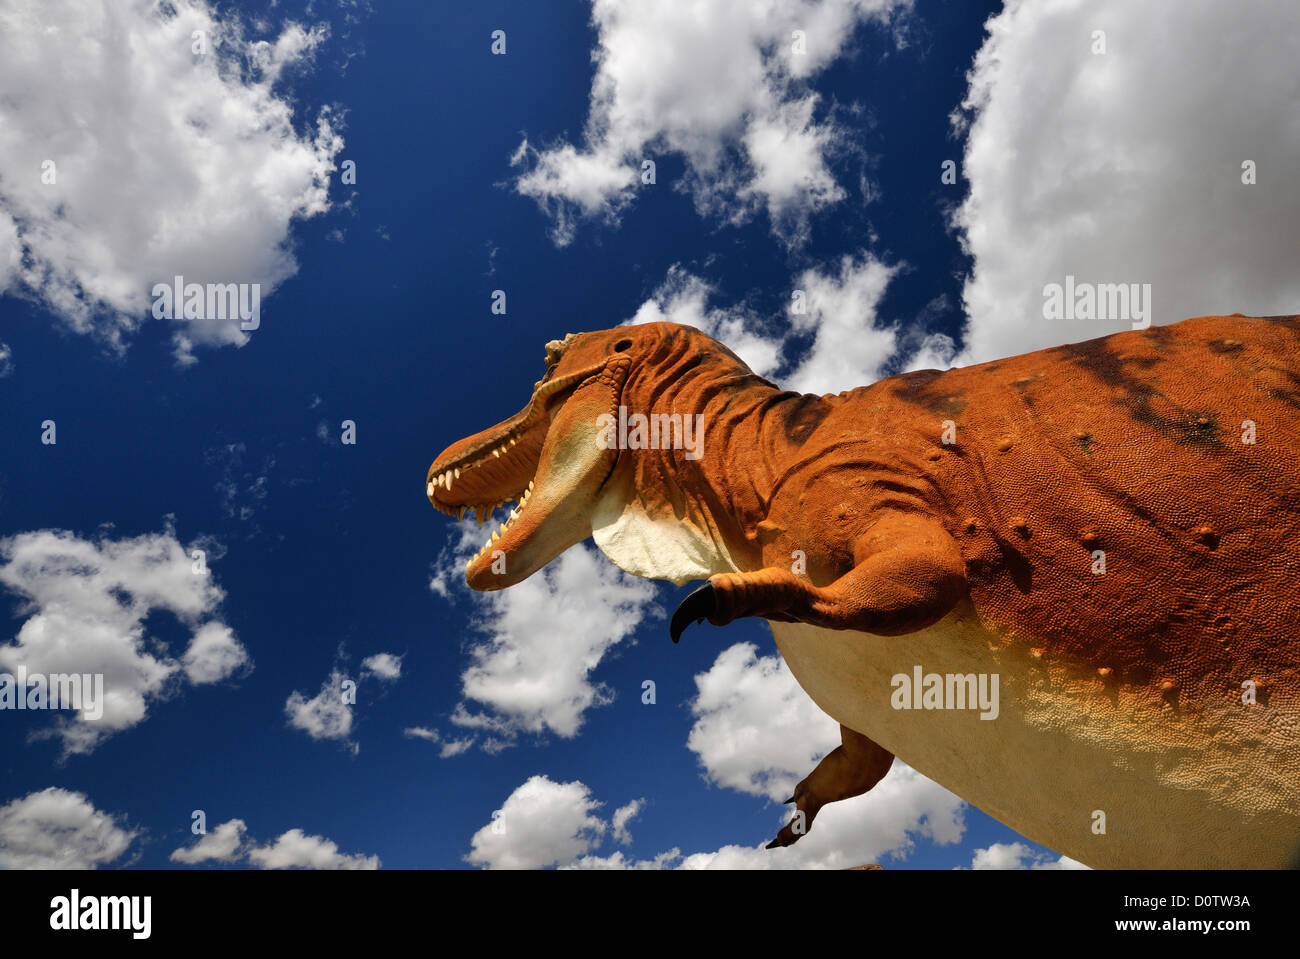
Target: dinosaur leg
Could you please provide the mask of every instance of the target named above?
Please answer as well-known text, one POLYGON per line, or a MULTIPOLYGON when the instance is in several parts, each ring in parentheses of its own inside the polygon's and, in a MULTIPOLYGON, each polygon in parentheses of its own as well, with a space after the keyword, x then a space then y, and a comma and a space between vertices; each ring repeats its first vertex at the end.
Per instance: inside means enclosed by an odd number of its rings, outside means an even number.
POLYGON ((904 515, 877 523, 854 547, 858 561, 854 568, 823 588, 781 567, 769 567, 752 572, 714 574, 707 584, 686 597, 672 617, 670 631, 675 643, 690 622, 708 621, 720 626, 747 615, 779 621, 801 622, 832 629, 850 629, 884 635, 898 635, 921 629, 941 619, 966 593, 965 565, 957 544, 939 524, 904 515))
POLYGON ((893 761, 893 754, 866 737, 841 725, 842 744, 824 757, 809 776, 797 785, 790 800, 803 815, 797 814, 768 845, 769 849, 791 845, 810 829, 817 814, 824 805, 863 794, 872 788, 888 773, 893 761))

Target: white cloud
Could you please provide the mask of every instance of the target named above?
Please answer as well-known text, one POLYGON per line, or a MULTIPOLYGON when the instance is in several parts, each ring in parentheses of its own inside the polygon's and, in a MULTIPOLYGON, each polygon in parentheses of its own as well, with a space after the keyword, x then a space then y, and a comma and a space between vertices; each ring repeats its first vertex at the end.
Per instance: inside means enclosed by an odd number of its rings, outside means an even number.
POLYGON ((931 335, 915 345, 901 342, 895 325, 878 326, 879 303, 888 285, 901 267, 886 264, 866 252, 843 257, 831 272, 808 268, 796 279, 794 289, 802 292, 801 312, 796 312, 794 295, 785 315, 764 320, 741 304, 727 308, 709 304, 716 292, 713 286, 678 265, 671 266, 665 279, 627 323, 671 322, 693 326, 725 344, 759 375, 776 379, 783 387, 803 392, 832 393, 869 384, 884 374, 886 364, 892 359, 915 353, 915 358, 929 363, 940 361, 946 343, 951 351, 951 341, 941 335, 931 335), (811 334, 812 343, 799 361, 794 361, 794 339, 811 334))
MULTIPOLYGON (((732 845, 684 856, 677 847, 642 860, 617 851, 605 856, 595 854, 608 832, 618 841, 619 818, 608 823, 597 814, 601 805, 582 782, 556 783, 544 776, 534 776, 513 792, 491 822, 474 834, 466 861, 491 868, 533 869, 550 867, 586 869, 835 869, 877 862, 888 857, 903 858, 911 852, 917 838, 926 838, 937 844, 955 844, 963 834, 963 803, 958 798, 901 763, 865 797, 829 805, 819 814, 814 828, 793 847, 765 850, 766 839, 752 846, 732 845)), ((788 816, 784 811, 773 821, 773 836, 788 816)), ((615 812, 621 812, 644 801, 639 799, 615 812)))
POLYGON ((314 740, 339 740, 355 753, 359 751, 359 746, 350 740, 353 722, 352 707, 343 685, 348 678, 335 668, 327 680, 323 682, 316 696, 309 698, 295 689, 284 703, 289 726, 303 730, 314 740))
POLYGON ((567 869, 594 870, 660 870, 673 868, 674 864, 682 858, 679 848, 674 848, 648 860, 639 860, 627 856, 621 851, 616 851, 608 856, 584 856, 563 865, 558 868, 567 869))
MULTIPOLYGON (((12 373, 14 368, 12 349, 6 343, 0 342, 0 378, 6 377, 12 373)), ((3 278, 0 278, 0 289, 2 289, 3 278)))
POLYGON ((480 829, 471 839, 472 851, 464 858, 469 863, 495 869, 534 869, 571 862, 600 844, 608 825, 593 813, 601 804, 592 799, 588 787, 580 782, 557 783, 544 776, 533 776, 514 791, 507 799, 492 822, 480 829))
POLYGON ((879 304, 886 288, 898 271, 898 267, 886 265, 867 253, 858 258, 843 256, 837 273, 825 274, 813 269, 806 270, 798 279, 797 287, 806 293, 806 312, 800 314, 793 312, 793 300, 789 317, 794 329, 801 332, 814 331, 815 338, 809 352, 783 385, 799 392, 836 393, 872 383, 883 375, 885 364, 897 350, 897 334, 894 329, 877 327, 876 321, 879 304))
POLYGON ((27 617, 13 642, 0 647, 0 668, 11 673, 21 664, 34 673, 103 673, 103 716, 97 720, 59 715, 48 735, 61 736, 64 754, 88 753, 107 737, 145 720, 150 702, 174 693, 184 675, 192 682, 212 682, 223 677, 222 667, 247 663, 247 656, 228 628, 214 618, 224 596, 212 574, 195 575, 189 555, 170 530, 121 540, 85 540, 68 531, 46 530, 24 533, 0 540, 0 584, 25 598, 19 613, 27 617), (171 612, 194 634, 184 659, 178 663, 144 628, 144 619, 155 611, 171 612))
POLYGON ((403 657, 388 653, 380 653, 367 658, 362 661, 362 674, 363 678, 373 675, 384 681, 392 681, 400 678, 403 657))
POLYGON ((515 182, 518 193, 534 198, 553 220, 553 237, 560 245, 572 240, 579 219, 594 217, 615 221, 640 189, 664 189, 666 184, 644 187, 640 184, 641 161, 677 153, 686 163, 685 183, 700 213, 739 222, 765 209, 775 232, 792 245, 805 239, 811 214, 844 198, 826 161, 842 145, 843 135, 830 118, 817 118, 818 96, 808 82, 838 58, 857 26, 871 20, 883 25, 911 5, 904 0, 716 0, 710 3, 593 0, 592 21, 598 35, 588 117, 581 146, 562 141, 539 151, 524 140, 511 162, 525 169, 515 182), (793 33, 804 32, 804 53, 795 54, 793 33))
MULTIPOLYGON (((328 180, 342 141, 323 112, 305 133, 296 128, 291 103, 274 88, 287 68, 308 62, 326 34, 288 22, 271 41, 247 39, 237 20, 220 18, 205 0, 109 2, 105 0, 8 0, 0 11, 0 148, 6 174, 0 194, 0 289, 39 301, 77 332, 97 334, 118 347, 150 315, 153 285, 180 275, 190 282, 259 283, 263 299, 297 269, 289 244, 292 222, 328 210, 328 180), (195 56, 193 31, 205 35, 209 52, 195 56)), ((173 335, 177 358, 189 363, 194 347, 245 343, 238 321, 182 320, 173 335)))
POLYGON ((640 814, 645 804, 644 797, 632 801, 614 811, 611 821, 613 839, 622 844, 630 844, 632 840, 627 827, 630 822, 640 814))
POLYGON ((193 845, 173 850, 170 861, 193 865, 209 861, 228 863, 246 861, 261 869, 372 870, 380 868, 380 859, 376 856, 340 854, 337 843, 320 836, 308 835, 300 828, 289 829, 270 844, 262 845, 247 841, 247 825, 242 819, 233 819, 218 826, 193 845))
MULTIPOLYGON (((814 705, 779 656, 758 656, 755 645, 741 642, 721 652, 709 670, 696 676, 697 694, 690 707, 696 719, 687 746, 698 755, 709 782, 781 803, 826 753, 840 744, 839 725, 814 705)), ((825 806, 811 830, 793 846, 766 851, 764 842, 751 847, 733 845, 684 857, 680 868, 841 868, 908 854, 917 837, 927 837, 939 844, 957 842, 964 828, 964 804, 959 798, 898 761, 888 775, 865 795, 825 806)), ((782 807, 772 834, 788 819, 788 808, 782 807)))
MULTIPOLYGON (((716 850, 686 856, 677 868, 690 869, 840 869, 892 859, 904 859, 914 850, 917 839, 927 839, 940 846, 959 842, 964 830, 964 803, 957 796, 898 761, 892 770, 877 786, 863 796, 827 805, 818 815, 812 829, 793 846, 769 850, 764 848, 766 841, 751 846, 729 845, 716 850)), ((772 836, 789 820, 788 806, 774 818, 772 836)))
POLYGON ((17 274, 21 265, 22 253, 22 246, 19 240, 17 225, 9 214, 0 207, 0 292, 5 291, 13 281, 17 274))
POLYGON ((187 864, 195 864, 211 860, 221 862, 233 862, 241 858, 241 850, 247 827, 242 819, 232 819, 220 825, 200 838, 194 845, 174 850, 169 857, 171 861, 187 864))
MULTIPOLYGON (((467 862, 501 868, 660 869, 781 869, 842 868, 907 857, 921 838, 939 845, 958 843, 964 831, 964 804, 960 798, 898 761, 888 775, 865 795, 823 807, 813 828, 792 847, 764 849, 770 835, 751 846, 733 844, 684 856, 677 848, 640 860, 617 851, 605 856, 596 854, 607 833, 618 843, 630 844, 628 823, 645 809, 645 799, 636 799, 616 809, 608 823, 597 814, 601 805, 582 782, 559 784, 537 775, 516 790, 503 806, 499 818, 476 832, 467 862)), ((698 695, 690 706, 696 721, 687 744, 699 756, 709 782, 779 803, 839 740, 838 725, 814 706, 778 656, 758 657, 754 645, 742 642, 720 653, 711 669, 696 676, 698 695)), ((790 817, 787 806, 774 812, 772 837, 790 817)))
POLYGON ((761 321, 742 306, 723 308, 708 305, 715 292, 711 285, 677 265, 670 268, 664 281, 628 321, 628 325, 656 322, 669 322, 692 326, 725 344, 760 376, 773 376, 784 362, 782 333, 765 329, 761 321))
POLYGON ((1089 868, 1083 864, 1064 856, 1054 858, 1052 853, 1036 852, 1023 842, 997 843, 975 851, 970 868, 976 870, 1076 870, 1089 868))
POLYGON ((447 758, 459 755, 465 752, 474 745, 475 739, 472 735, 458 739, 444 740, 441 734, 436 730, 424 727, 408 727, 402 732, 409 738, 417 738, 441 745, 440 758, 447 758))
POLYGON ((781 802, 791 794, 796 783, 811 772, 817 761, 840 743, 839 725, 814 705, 779 656, 758 656, 755 645, 741 642, 721 652, 709 670, 696 676, 697 695, 690 705, 695 722, 688 738, 687 747, 696 754, 713 784, 781 802))
MULTIPOLYGON (((623 573, 586 544, 572 547, 538 573, 508 590, 472 595, 483 614, 474 625, 486 640, 469 647, 471 662, 462 675, 462 700, 451 713, 451 724, 475 732, 474 741, 489 753, 510 747, 521 733, 575 736, 581 728, 587 710, 613 702, 613 692, 591 676, 611 648, 629 638, 647 615, 659 615, 654 584, 623 573), (485 711, 473 712, 474 704, 486 707, 485 711)), ((452 585, 469 592, 458 572, 481 544, 481 537, 469 522, 461 524, 459 542, 440 557, 430 584, 432 591, 448 596, 452 585)))
POLYGON ((1248 0, 1228 5, 1211 0, 1095 0, 1044 4, 1013 1, 988 24, 990 34, 976 60, 958 127, 971 122, 963 168, 971 193, 955 216, 975 264, 963 295, 970 322, 960 363, 976 362, 1128 329, 1128 321, 1044 320, 1042 287, 1071 275, 1087 283, 1151 283, 1155 324, 1213 313, 1279 314, 1295 312, 1300 296, 1294 253, 1300 246, 1300 194, 1292 179, 1300 153, 1300 115, 1296 110, 1294 53, 1300 41, 1300 5, 1248 0), (1257 185, 1242 184, 1242 164, 1249 159, 1257 164, 1257 185), (1105 30, 1106 54, 1093 54, 1094 30, 1105 30))
POLYGON ((923 336, 921 344, 917 351, 909 357, 902 372, 932 369, 947 370, 952 364, 958 351, 955 342, 950 336, 940 333, 932 333, 923 336))
POLYGON ((248 860, 257 867, 264 869, 362 870, 377 870, 381 864, 378 856, 351 855, 341 854, 337 843, 320 836, 306 835, 302 829, 294 828, 282 834, 270 845, 251 848, 247 854, 248 860))
POLYGON ((181 662, 190 681, 196 685, 214 683, 227 678, 246 665, 249 659, 246 650, 238 641, 229 626, 214 622, 205 624, 195 634, 181 662))
POLYGON ((0 869, 94 869, 118 860, 128 849, 137 835, 135 831, 126 829, 112 816, 97 810, 85 795, 51 786, 0 806, 0 869))

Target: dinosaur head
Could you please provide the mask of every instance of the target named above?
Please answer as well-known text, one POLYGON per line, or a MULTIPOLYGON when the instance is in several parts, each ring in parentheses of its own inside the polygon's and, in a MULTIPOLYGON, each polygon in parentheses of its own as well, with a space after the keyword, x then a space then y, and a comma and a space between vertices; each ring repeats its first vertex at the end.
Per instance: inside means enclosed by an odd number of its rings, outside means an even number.
POLYGON ((591 514, 600 489, 615 467, 619 450, 602 448, 598 441, 600 415, 616 413, 624 382, 648 331, 640 327, 628 327, 569 336, 545 344, 545 376, 535 384, 530 400, 520 412, 494 426, 452 444, 435 459, 427 474, 427 496, 437 509, 461 517, 468 511, 475 511, 481 523, 498 506, 514 499, 517 507, 466 567, 468 585, 479 590, 500 589, 520 582, 568 548, 592 535, 591 514), (505 572, 492 561, 497 550, 503 551, 505 572))
POLYGON ((711 501, 699 462, 705 405, 724 385, 757 383, 774 392, 776 388, 755 376, 730 350, 693 327, 669 323, 649 323, 569 336, 546 344, 546 370, 525 407, 511 418, 448 446, 427 471, 427 495, 434 507, 459 518, 474 510, 481 523, 497 507, 512 499, 519 504, 468 565, 465 579, 474 590, 498 590, 522 581, 570 547, 592 536, 608 558, 629 573, 681 582, 733 567, 724 538, 707 504, 711 501), (648 449, 609 440, 623 405, 628 410, 677 416, 684 429, 695 424, 695 448, 648 449))

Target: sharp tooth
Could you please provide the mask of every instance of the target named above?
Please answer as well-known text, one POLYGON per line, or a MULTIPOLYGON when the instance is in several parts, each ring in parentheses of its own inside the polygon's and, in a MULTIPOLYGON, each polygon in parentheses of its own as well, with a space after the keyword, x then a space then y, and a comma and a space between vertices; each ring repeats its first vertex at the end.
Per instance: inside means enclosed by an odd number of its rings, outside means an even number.
POLYGON ((431 480, 427 485, 427 496, 431 498, 433 496, 434 488, 434 484, 431 480))
POLYGON ((499 532, 494 530, 489 544, 494 543, 499 539, 499 532))
POLYGON ((461 469, 457 468, 453 470, 454 478, 459 479, 461 474, 461 469))
POLYGON ((510 445, 512 448, 515 444, 516 446, 517 439, 513 438, 512 437, 510 441, 510 445))
POLYGON ((494 457, 499 457, 500 455, 500 449, 495 449, 492 451, 494 457))
POLYGON ((464 516, 467 509, 467 507, 463 506, 458 509, 457 514, 457 518, 458 522, 463 519, 464 516))
POLYGON ((534 487, 534 481, 532 480, 531 479, 528 485, 528 489, 531 493, 534 487))
POLYGON ((450 471, 444 474, 446 482, 445 485, 447 490, 450 491, 452 487, 453 479, 453 475, 450 471))

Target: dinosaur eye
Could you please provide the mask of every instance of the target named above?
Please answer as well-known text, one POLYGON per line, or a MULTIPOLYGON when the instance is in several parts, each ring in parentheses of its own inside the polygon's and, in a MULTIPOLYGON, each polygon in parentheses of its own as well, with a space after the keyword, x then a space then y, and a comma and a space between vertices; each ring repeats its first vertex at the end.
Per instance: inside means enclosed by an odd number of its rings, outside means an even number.
POLYGON ((621 352, 629 349, 632 345, 632 340, 628 339, 624 339, 617 342, 614 347, 614 352, 621 352))

